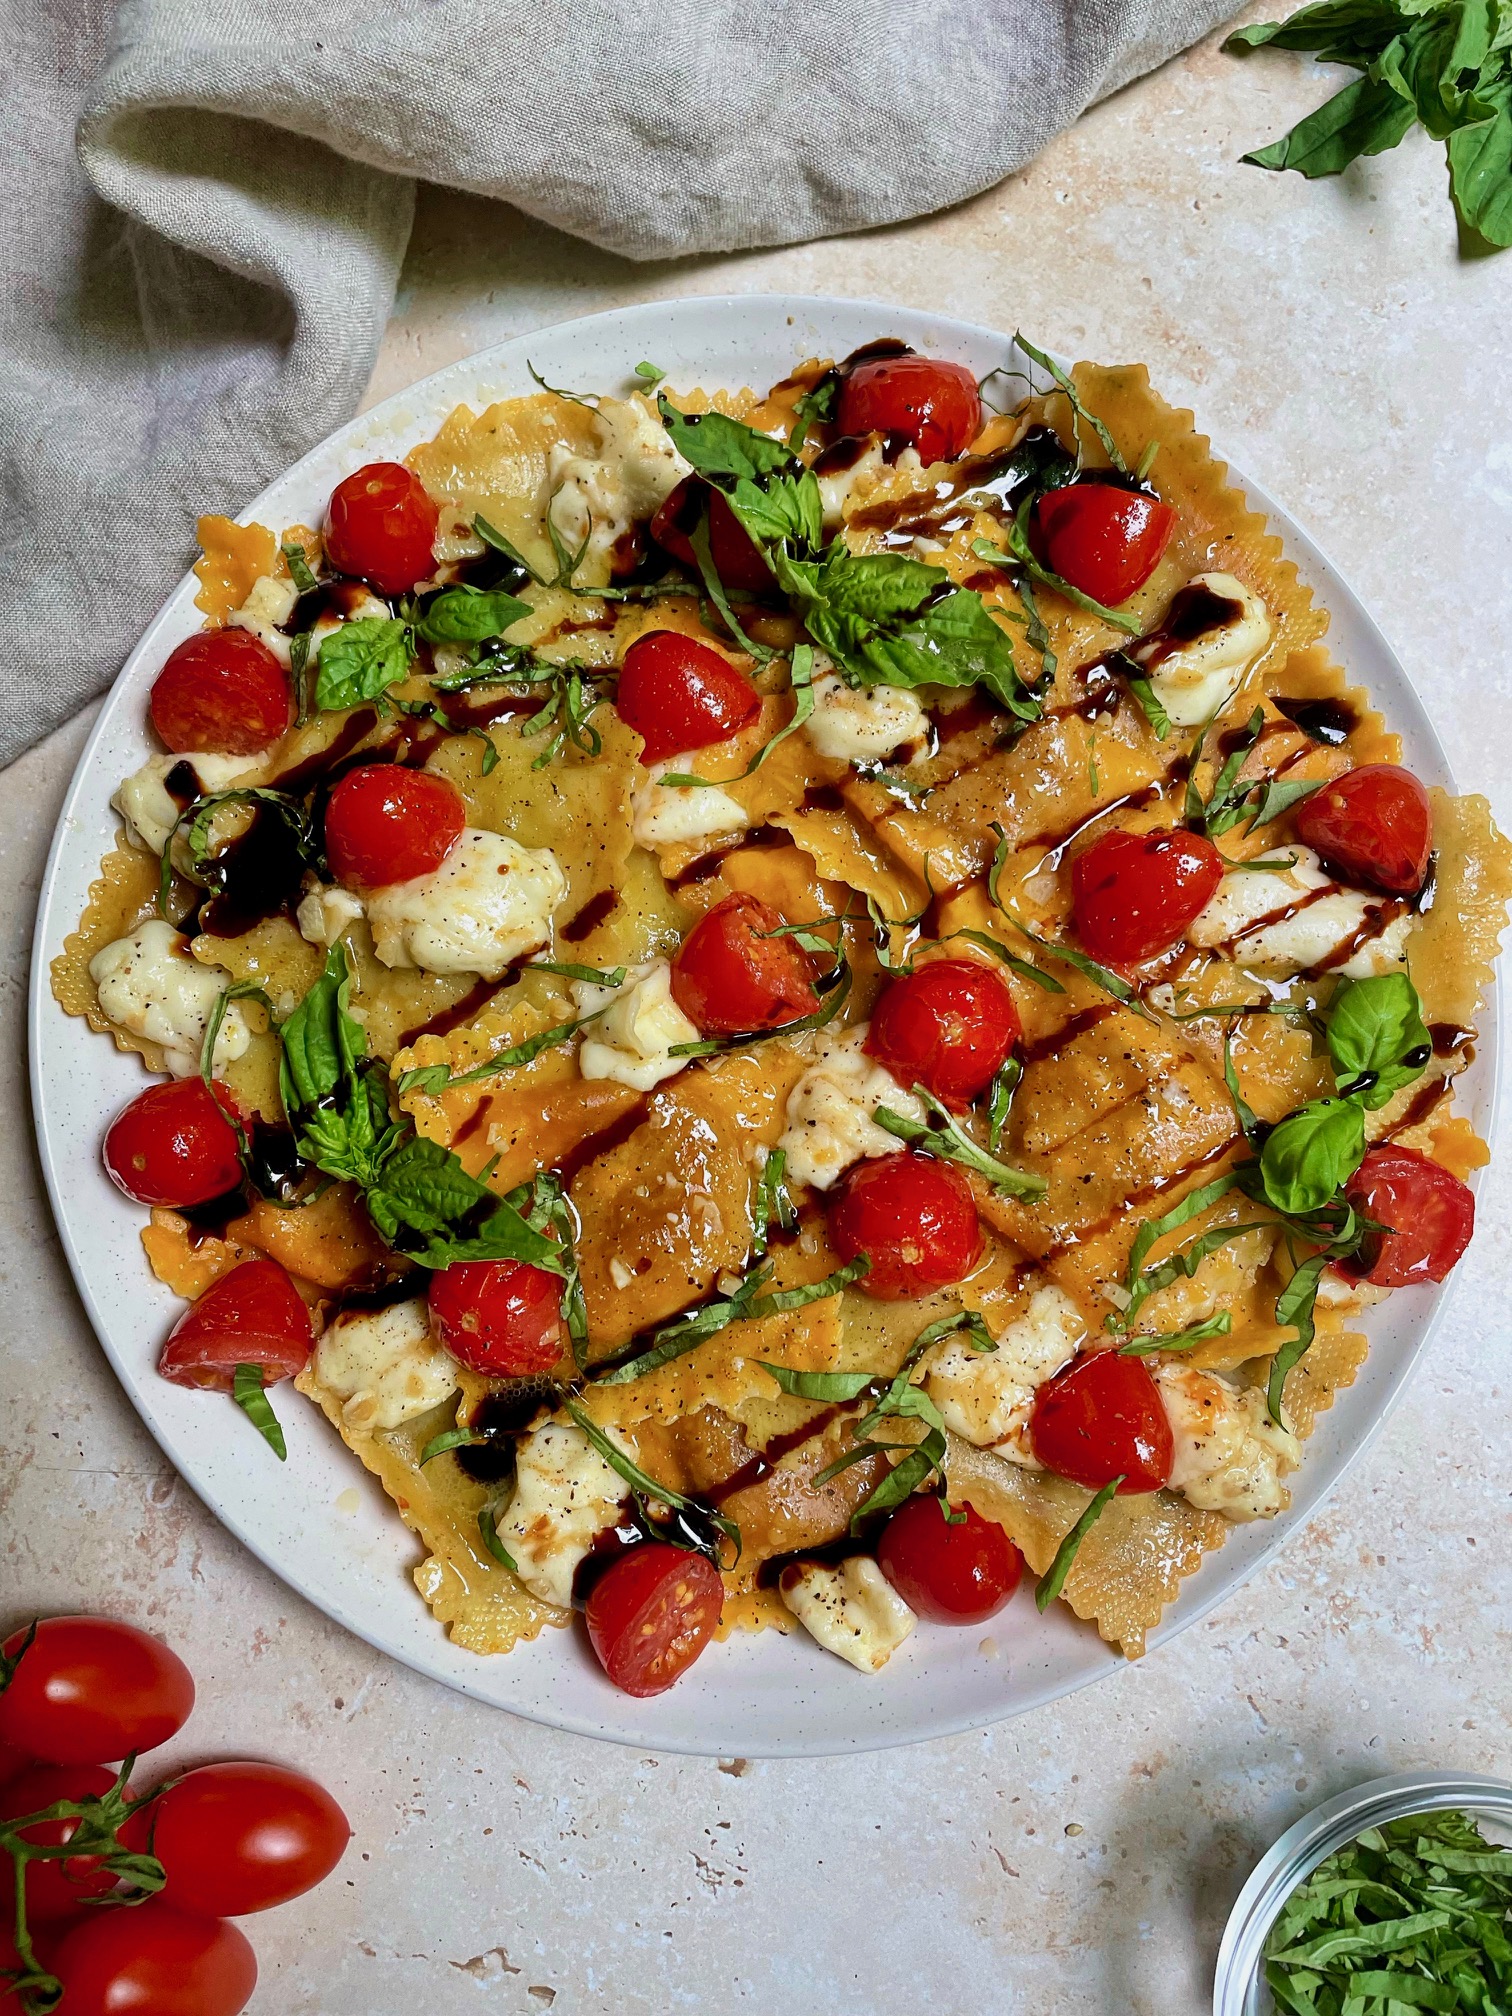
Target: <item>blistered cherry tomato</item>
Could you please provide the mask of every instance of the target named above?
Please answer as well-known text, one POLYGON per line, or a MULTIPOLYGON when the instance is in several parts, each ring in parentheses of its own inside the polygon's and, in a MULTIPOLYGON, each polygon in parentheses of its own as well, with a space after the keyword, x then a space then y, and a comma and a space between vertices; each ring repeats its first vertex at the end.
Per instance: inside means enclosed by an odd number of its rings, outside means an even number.
MULTIPOLYGON (((167 1741, 186 1721, 194 1704, 194 1683, 186 1666, 169 1648, 136 1627, 108 1619, 64 1616, 42 1620, 0 1699, 0 1741, 13 1744, 37 1760, 68 1765, 116 1762, 130 1752, 151 1750, 167 1741)), ((27 1632, 18 1630, 1 1648, 8 1659, 20 1654, 27 1632)))
POLYGON ((1087 951, 1099 960, 1119 965, 1138 965, 1172 946, 1209 901, 1224 874, 1220 852, 1209 838, 1180 828, 1142 834, 1118 830, 1104 835, 1074 859, 1072 870, 1075 929, 1087 951))
POLYGON ((306 1892, 325 1879, 340 1861, 352 1831, 339 1805, 318 1783, 294 1771, 271 1764, 235 1761, 200 1767, 175 1782, 131 1824, 132 1845, 147 1848, 163 1863, 167 1878, 163 1895, 176 1909, 212 1918, 242 1915, 271 1908, 306 1892))
POLYGON ((494 1262, 459 1262, 431 1273, 428 1308, 443 1346, 474 1371, 495 1376, 519 1376, 550 1371, 560 1354, 564 1332, 560 1312, 563 1283, 560 1275, 520 1262, 506 1260, 494 1262))
POLYGON ((647 766, 678 753, 698 749, 731 736, 757 718, 761 701, 751 683, 711 646, 675 631, 656 631, 640 636, 628 650, 620 675, 617 702, 622 719, 645 739, 640 761, 647 766))
MULTIPOLYGON (((102 1895, 114 1888, 116 1878, 103 1868, 100 1856, 81 1856, 60 1860, 31 1860, 26 1867, 26 1909, 29 1922, 56 1920, 76 1911, 89 1897, 102 1895)), ((101 1797, 115 1783, 115 1773, 100 1766, 37 1766, 21 1774, 0 1795, 0 1822, 9 1823, 60 1802, 101 1797)), ((72 1819, 41 1823, 23 1830, 21 1838, 39 1847, 65 1844, 72 1839, 80 1823, 72 1819)), ((0 1917, 5 1916, 13 1900, 9 1891, 11 1864, 5 1862, 6 1894, 0 1896, 0 1917)))
POLYGON ((960 1523, 951 1523, 939 1498, 916 1496, 906 1501, 888 1522, 878 1543, 877 1560, 887 1580, 916 1614, 931 1621, 964 1625, 980 1623, 1001 1610, 1019 1585, 1024 1558, 1000 1525, 981 1516, 972 1505, 951 1509, 960 1523))
POLYGON ((153 1085, 133 1099, 117 1116, 106 1132, 102 1151, 108 1174, 125 1195, 138 1203, 175 1208, 194 1206, 221 1196, 237 1186, 242 1178, 236 1133, 226 1113, 236 1109, 228 1089, 217 1082, 213 1095, 199 1077, 153 1085))
POLYGON ((1012 992, 999 973, 979 961, 942 958, 925 964, 888 987, 875 1008, 864 1049, 906 1087, 921 1083, 946 1105, 961 1111, 991 1082, 1020 1037, 1021 1023, 1012 992))
POLYGON ((588 1599, 585 1619, 591 1645, 612 1684, 635 1697, 648 1697, 665 1691, 694 1663, 714 1634, 722 1609, 723 1585, 718 1571, 706 1556, 656 1541, 634 1546, 596 1582, 588 1599))
POLYGON ((976 377, 965 365, 908 354, 874 357, 855 365, 843 378, 836 413, 836 428, 842 437, 877 433, 902 435, 914 446, 925 464, 956 459, 965 453, 981 426, 981 405, 976 377))
POLYGON ((105 1908, 92 1913, 67 1934, 57 1950, 54 1966, 64 1986, 68 2016, 239 2016, 256 1988, 257 1970, 253 1949, 243 1933, 230 1923, 179 1911, 161 1897, 130 1908, 105 1908))
POLYGON ((295 1375, 306 1363, 313 1343, 309 1312, 287 1272, 274 1260, 261 1258, 239 1263, 210 1286, 177 1321, 160 1355, 158 1371, 172 1383, 229 1392, 240 1364, 258 1365, 267 1385, 295 1375))
POLYGON ((375 890, 431 873, 445 860, 465 829, 465 808, 459 791, 443 777, 393 764, 372 764, 353 769, 340 779, 330 796, 325 817, 325 843, 332 873, 340 883, 357 890, 375 890))
POLYGON ((1094 481, 1086 481, 1043 493, 1034 511, 1033 542, 1045 564, 1068 584, 1107 607, 1119 607, 1152 576, 1175 528, 1176 514, 1170 505, 1148 494, 1094 481))
POLYGON ((175 647, 154 682, 148 706, 153 727, 168 750, 176 754, 211 752, 250 757, 276 742, 290 724, 292 705, 289 676, 269 648, 245 629, 228 628, 196 634, 175 647))
POLYGON ((1444 1166, 1413 1150, 1389 1144, 1371 1148, 1346 1186, 1346 1199, 1363 1216, 1391 1229, 1370 1237, 1358 1263, 1345 1270, 1378 1287, 1391 1288, 1443 1280, 1464 1254, 1474 1230, 1474 1193, 1444 1166))
POLYGON ((325 539, 326 557, 340 572, 365 579, 384 596, 404 594, 435 571, 433 548, 439 517, 438 508, 418 478, 400 463, 380 462, 364 466, 339 484, 331 495, 325 539))
POLYGON ((1029 1423, 1033 1453, 1045 1467, 1095 1492, 1121 1475, 1120 1495, 1150 1492, 1165 1487, 1173 1459, 1173 1433, 1153 1375, 1141 1359, 1107 1349, 1086 1353, 1039 1388, 1029 1423))
POLYGON ((682 481, 653 516, 651 527, 652 537, 667 552, 697 574, 699 569, 691 538, 706 510, 708 515, 710 560, 724 588, 760 595, 773 587, 773 576, 764 558, 721 492, 695 475, 682 481))
POLYGON ((875 1298, 891 1300, 918 1297, 966 1278, 981 1257, 982 1238, 974 1200, 967 1179, 954 1166, 908 1149, 879 1159, 861 1162, 850 1172, 829 1211, 828 1224, 832 1244, 846 1265, 864 1254, 872 1264, 858 1285, 875 1298))
POLYGON ((1296 807, 1293 826, 1299 840, 1316 850, 1329 867, 1350 881, 1362 882, 1394 895, 1413 895, 1421 888, 1427 873, 1432 843, 1431 803, 1424 785, 1409 771, 1397 765, 1363 765, 1330 782, 1296 807))
POLYGON ((816 1012, 819 1006, 806 957, 790 935, 776 935, 784 921, 776 910, 751 894, 738 893, 722 900, 698 922, 672 962, 671 991, 675 1002, 705 1037, 774 1028, 816 1012))

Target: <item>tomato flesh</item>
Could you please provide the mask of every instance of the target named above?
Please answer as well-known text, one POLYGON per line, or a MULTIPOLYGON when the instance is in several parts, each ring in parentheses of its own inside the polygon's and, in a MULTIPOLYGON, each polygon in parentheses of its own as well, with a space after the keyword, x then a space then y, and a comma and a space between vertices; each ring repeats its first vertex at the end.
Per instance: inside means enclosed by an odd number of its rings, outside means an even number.
POLYGON ((1216 891, 1224 873, 1220 852, 1209 838, 1180 828, 1143 834, 1120 830, 1107 833, 1074 859, 1072 874, 1075 929, 1087 951, 1099 960, 1125 966, 1141 964, 1176 943, 1216 891))
MULTIPOLYGON (((31 1860, 26 1867, 26 1910, 29 1923, 60 1919, 79 1909, 88 1898, 104 1895, 115 1887, 115 1877, 103 1868, 100 1856, 82 1856, 59 1860, 31 1860)), ((101 1797, 115 1783, 115 1773, 98 1766, 37 1766, 21 1774, 0 1794, 0 1822, 9 1823, 59 1802, 101 1797)), ((24 1829, 21 1838, 37 1846, 57 1846, 71 1841, 79 1823, 73 1820, 59 1820, 24 1829)), ((0 1895, 0 1919, 7 1915, 13 1897, 9 1887, 11 1864, 5 1862, 6 1892, 0 1895)))
POLYGON ((198 1077, 151 1086, 130 1102, 111 1123, 104 1140, 103 1155, 108 1174, 125 1195, 137 1203, 174 1208, 191 1207, 224 1195, 239 1185, 242 1175, 236 1132, 226 1114, 237 1110, 228 1088, 217 1082, 213 1092, 198 1077))
POLYGON ((170 654, 153 685, 148 708, 154 729, 168 750, 177 754, 212 752, 248 757, 266 749, 287 731, 293 712, 289 677, 271 650, 247 630, 230 628, 199 633, 179 644, 170 654))
POLYGON ((1169 1478, 1173 1459, 1173 1434, 1156 1382, 1143 1360, 1106 1349, 1088 1352, 1039 1387, 1030 1419, 1031 1444, 1036 1458, 1047 1468, 1094 1492, 1120 1477, 1119 1496, 1163 1489, 1169 1478))
POLYGON ((1032 540, 1042 561, 1065 582, 1106 607, 1119 607, 1147 582, 1161 559, 1176 524, 1176 511, 1159 498, 1106 483, 1085 481, 1044 492, 1035 505, 1032 540))
POLYGON ((846 1264, 865 1254, 871 1269, 857 1284, 873 1297, 892 1301, 916 1297, 964 1279, 980 1261, 983 1243, 973 1195, 963 1174, 953 1166, 910 1149, 856 1165, 829 1210, 828 1229, 837 1253, 846 1264))
POLYGON ((930 1621, 962 1625, 981 1623, 1001 1610, 1019 1586, 1024 1558, 1000 1525, 983 1517, 968 1503, 960 1523, 951 1523, 939 1498, 918 1495, 906 1501, 888 1522, 878 1543, 877 1560, 887 1580, 916 1614, 930 1621))
POLYGON ((381 462, 364 466, 338 484, 330 499, 325 539, 326 557, 340 572, 367 580, 382 595, 404 594, 435 571, 433 548, 440 511, 416 475, 399 463, 381 462))
POLYGON ((53 1967, 64 1986, 68 2016, 239 2016, 256 1988, 257 1968, 252 1947, 240 1929, 226 1922, 179 1911, 159 1896, 129 1909, 104 1909, 93 1912, 66 1935, 58 1949, 53 1967))
POLYGON ((1390 1288, 1442 1281, 1462 1257, 1474 1232, 1475 1194, 1449 1170, 1416 1151, 1389 1144, 1371 1148, 1345 1188, 1348 1201, 1362 1215, 1391 1229, 1371 1236, 1358 1261, 1340 1269, 1376 1286, 1390 1288))
MULTIPOLYGON (((54 1764, 85 1765, 118 1761, 130 1752, 151 1750, 167 1741, 187 1720, 195 1700, 194 1682, 186 1666, 167 1646, 133 1626, 107 1619, 68 1616, 43 1619, 0 1699, 0 1742, 13 1744, 33 1758, 54 1764)), ((2 1646, 6 1657, 15 1659, 25 1641, 26 1631, 17 1631, 2 1646)))
POLYGON ((711 646, 672 630, 641 635, 630 647, 621 670, 617 702, 622 719, 645 740, 640 762, 648 766, 683 751, 692 751, 723 740, 749 725, 760 712, 760 699, 750 682, 711 646))
POLYGON ((344 1811, 324 1788, 298 1772, 266 1763, 233 1761, 200 1767, 175 1782, 141 1815, 142 1844, 161 1861, 167 1874, 163 1895, 178 1910, 212 1918, 237 1916, 275 1907, 317 1886, 337 1866, 352 1833, 344 1811))
POLYGON ((752 895, 738 892, 711 908, 687 937, 672 963, 671 990, 674 1001, 705 1037, 763 1030, 787 1024, 818 1011, 819 999, 813 987, 807 957, 788 935, 774 936, 785 921, 773 907, 752 895))
POLYGON ((1335 873, 1395 895, 1415 895, 1426 878, 1432 848, 1432 812, 1427 790, 1411 772, 1397 765, 1364 765, 1334 780, 1296 807, 1293 824, 1298 839, 1314 849, 1335 873))
POLYGON ((656 512, 651 524, 652 538, 667 552, 697 575, 699 565, 691 541, 705 511, 708 515, 709 553, 715 574, 726 589, 762 595, 773 587, 773 578, 767 562, 721 492, 696 475, 684 479, 656 512))
POLYGON ((723 1585, 718 1571, 706 1556, 657 1541, 632 1547, 596 1583, 588 1599, 585 1619, 590 1642, 610 1681, 622 1691, 642 1699, 665 1691, 693 1664, 713 1636, 722 1611, 723 1585))
POLYGON ((962 1111, 991 1083, 1021 1035, 1021 1023, 1011 989, 995 970, 976 960, 940 959, 925 964, 887 988, 875 1009, 864 1049, 906 1087, 919 1083, 952 1109, 962 1111))
POLYGON ((309 1312, 287 1272, 274 1260, 261 1258, 240 1263, 212 1284, 178 1320, 164 1346, 157 1366, 161 1375, 175 1384, 231 1392, 236 1368, 243 1363, 260 1367, 266 1386, 295 1375, 304 1367, 313 1344, 309 1312))
POLYGON ((563 1284, 560 1275, 520 1262, 506 1260, 494 1262, 460 1262, 432 1272, 429 1288, 429 1310, 440 1341, 451 1354, 473 1370, 496 1376, 517 1376, 550 1371, 562 1353, 563 1327, 560 1310, 563 1284))
POLYGON ((401 883, 436 871, 456 844, 465 827, 465 808, 460 793, 443 777, 393 764, 372 764, 348 771, 332 790, 325 814, 325 844, 332 873, 341 884, 362 892, 401 883))
POLYGON ((964 364, 907 354, 872 357, 853 365, 843 377, 835 421, 841 437, 877 433, 903 436, 917 450, 924 464, 953 460, 965 454, 981 427, 981 405, 976 377, 964 364))

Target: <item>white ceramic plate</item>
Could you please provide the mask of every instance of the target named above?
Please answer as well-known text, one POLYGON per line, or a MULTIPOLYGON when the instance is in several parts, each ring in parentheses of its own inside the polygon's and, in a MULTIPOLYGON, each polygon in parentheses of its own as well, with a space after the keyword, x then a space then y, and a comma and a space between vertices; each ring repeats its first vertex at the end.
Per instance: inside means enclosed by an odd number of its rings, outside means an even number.
MULTIPOLYGON (((575 1632, 550 1631, 504 1658, 479 1658, 450 1644, 411 1583, 417 1547, 378 1489, 313 1408, 285 1393, 289 1462, 280 1466, 227 1403, 161 1381, 153 1370, 158 1347, 179 1305, 150 1275, 138 1241, 143 1217, 105 1178, 98 1149, 106 1121, 144 1082, 139 1063, 58 1010, 48 991, 48 966, 84 908, 88 886, 117 829, 108 801, 115 784, 148 756, 147 689, 170 648, 200 625, 187 576, 129 657, 79 765, 53 846, 41 900, 31 979, 31 1069, 36 1122, 47 1185, 79 1291, 118 1377, 159 1444, 207 1504, 263 1561, 325 1612, 382 1650, 442 1682, 539 1722, 654 1749, 716 1755, 811 1755, 885 1746, 994 1723, 1118 1670, 1121 1659, 1059 1605, 1041 1619, 1025 1591, 985 1630, 920 1626, 880 1678, 864 1678, 802 1637, 742 1636, 712 1649, 678 1686, 657 1700, 637 1701, 610 1688, 575 1632)), ((333 484, 366 460, 397 456, 433 433, 452 407, 532 392, 528 358, 553 385, 622 391, 638 360, 650 358, 681 386, 767 386, 805 355, 840 355, 883 333, 969 364, 980 374, 1010 361, 1010 339, 981 327, 877 304, 772 295, 656 304, 581 320, 497 347, 446 369, 353 421, 253 500, 244 516, 274 526, 320 522, 333 484)), ((1151 1640, 1153 1653, 1251 1576, 1309 1516, 1378 1429, 1434 1329, 1445 1291, 1398 1294, 1371 1318, 1372 1352, 1360 1379, 1322 1419, 1294 1488, 1291 1513, 1271 1523, 1241 1527, 1189 1582, 1151 1640)), ((1397 659, 1355 594, 1307 535, 1261 490, 1248 486, 1333 618, 1329 646, 1354 679, 1366 684, 1404 740, 1407 763, 1427 781, 1452 784, 1443 750, 1397 659)), ((1495 1081, 1495 1014, 1487 1008, 1476 1065, 1462 1091, 1485 1132, 1495 1081)))

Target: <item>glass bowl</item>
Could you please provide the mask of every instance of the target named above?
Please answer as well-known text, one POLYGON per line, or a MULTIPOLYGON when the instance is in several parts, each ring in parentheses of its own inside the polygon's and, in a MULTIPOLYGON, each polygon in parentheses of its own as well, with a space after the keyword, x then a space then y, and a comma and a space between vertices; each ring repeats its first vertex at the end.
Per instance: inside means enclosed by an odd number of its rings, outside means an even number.
POLYGON ((1489 1839, 1512 1846, 1512 1784, 1490 1777, 1428 1770, 1401 1773, 1373 1780, 1322 1803, 1287 1830, 1273 1845, 1251 1873, 1230 1914, 1219 1950, 1214 1983, 1214 2016, 1269 2016, 1274 2006, 1261 1972, 1265 1938, 1289 1895, 1322 1861, 1371 1826, 1435 1810, 1462 1810, 1481 1824, 1489 1839))

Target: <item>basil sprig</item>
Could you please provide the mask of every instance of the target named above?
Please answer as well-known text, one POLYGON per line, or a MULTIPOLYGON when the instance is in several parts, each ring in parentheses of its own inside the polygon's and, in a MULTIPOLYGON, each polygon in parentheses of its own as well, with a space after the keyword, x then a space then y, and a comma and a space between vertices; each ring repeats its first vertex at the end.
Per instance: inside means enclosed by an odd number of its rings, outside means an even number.
POLYGON ((532 612, 529 605, 505 591, 459 586, 442 590, 430 598, 412 619, 372 617, 350 619, 325 636, 318 648, 315 703, 320 710, 349 708, 376 699, 410 675, 418 640, 434 644, 477 645, 496 637, 532 612))
POLYGON ((974 1141, 946 1107, 922 1085, 917 1083, 912 1089, 930 1117, 928 1123, 914 1121, 881 1105, 874 1110, 873 1117, 877 1124, 890 1134, 934 1156, 960 1164, 985 1177, 1000 1194, 1035 1201, 1046 1193, 1049 1184, 1043 1176, 1005 1164, 974 1141))

